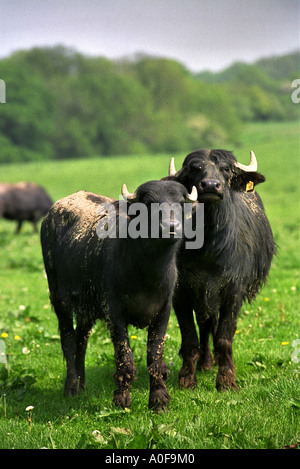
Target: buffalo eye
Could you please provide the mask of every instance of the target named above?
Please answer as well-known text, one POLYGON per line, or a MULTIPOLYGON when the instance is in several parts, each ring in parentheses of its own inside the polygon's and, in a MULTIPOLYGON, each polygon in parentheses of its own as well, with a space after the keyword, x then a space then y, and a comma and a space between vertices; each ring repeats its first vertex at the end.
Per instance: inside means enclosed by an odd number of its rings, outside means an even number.
POLYGON ((192 166, 189 168, 189 172, 195 173, 201 170, 201 167, 197 166, 192 166))
POLYGON ((226 167, 221 168, 222 171, 228 174, 230 173, 230 167, 228 166, 224 166, 226 167))

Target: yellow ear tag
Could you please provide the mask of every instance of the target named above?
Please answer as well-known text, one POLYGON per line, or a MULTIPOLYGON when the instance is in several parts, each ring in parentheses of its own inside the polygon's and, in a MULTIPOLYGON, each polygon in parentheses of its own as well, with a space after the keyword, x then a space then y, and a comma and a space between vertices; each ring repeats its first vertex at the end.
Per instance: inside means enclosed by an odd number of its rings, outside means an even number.
POLYGON ((246 192, 249 192, 253 190, 254 188, 254 183, 251 181, 249 181, 246 186, 246 192))

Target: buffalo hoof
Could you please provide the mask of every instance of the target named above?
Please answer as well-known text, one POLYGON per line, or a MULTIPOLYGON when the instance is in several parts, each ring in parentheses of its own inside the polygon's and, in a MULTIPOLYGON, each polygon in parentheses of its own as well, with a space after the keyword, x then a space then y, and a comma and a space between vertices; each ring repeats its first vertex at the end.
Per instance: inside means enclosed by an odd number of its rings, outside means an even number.
POLYGON ((131 398, 129 390, 122 391, 118 390, 117 389, 114 393, 114 396, 113 401, 117 407, 118 405, 124 409, 127 408, 130 408, 131 400, 131 398))
POLYGON ((179 387, 186 388, 195 389, 197 385, 197 381, 196 376, 195 374, 186 373, 185 374, 183 370, 181 370, 179 376, 179 387))
POLYGON ((202 370, 206 371, 210 371, 212 369, 214 361, 213 358, 213 357, 210 353, 197 361, 197 370, 201 372, 202 370))
POLYGON ((65 386, 64 393, 64 397, 73 397, 77 395, 78 394, 77 389, 76 387, 76 389, 72 387, 73 388, 66 388, 65 386))
POLYGON ((84 389, 84 385, 81 385, 80 381, 76 378, 67 378, 65 383, 64 394, 65 397, 71 396, 75 396, 80 394, 80 392, 84 389))
POLYGON ((228 367, 223 367, 219 369, 216 382, 216 387, 218 391, 225 391, 233 388, 234 389, 239 389, 235 382, 235 374, 233 370, 228 367))
POLYGON ((168 410, 169 406, 170 396, 167 390, 163 388, 159 389, 155 389, 157 390, 150 392, 149 403, 149 409, 153 410, 154 412, 158 413, 165 410, 168 410))

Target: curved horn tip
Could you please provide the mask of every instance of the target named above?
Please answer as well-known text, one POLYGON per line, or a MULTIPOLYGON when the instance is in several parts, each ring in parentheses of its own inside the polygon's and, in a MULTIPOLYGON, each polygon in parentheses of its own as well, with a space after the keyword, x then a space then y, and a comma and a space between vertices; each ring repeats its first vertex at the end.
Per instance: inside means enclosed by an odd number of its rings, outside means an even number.
POLYGON ((257 168, 257 160, 254 152, 251 149, 250 154, 250 165, 256 165, 257 168))
POLYGON ((134 194, 130 193, 129 192, 125 183, 122 186, 121 191, 122 195, 125 199, 129 199, 133 198, 134 194))
POLYGON ((197 201, 198 197, 198 192, 196 187, 194 186, 193 185, 191 193, 187 195, 187 198, 192 202, 193 202, 197 201))
POLYGON ((169 176, 175 176, 176 172, 175 165, 174 157, 172 157, 170 162, 169 169, 169 176))
POLYGON ((235 166, 247 172, 256 172, 257 170, 257 160, 255 155, 253 151, 251 149, 250 154, 250 164, 247 166, 242 164, 238 162, 235 163, 235 166))

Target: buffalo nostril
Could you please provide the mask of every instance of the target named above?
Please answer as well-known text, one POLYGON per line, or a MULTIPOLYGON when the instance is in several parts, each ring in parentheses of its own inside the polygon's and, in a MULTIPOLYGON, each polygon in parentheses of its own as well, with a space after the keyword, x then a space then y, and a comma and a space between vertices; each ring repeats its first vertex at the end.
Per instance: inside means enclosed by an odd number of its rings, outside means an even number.
POLYGON ((167 237, 173 236, 180 237, 182 233, 182 225, 181 221, 174 219, 175 220, 169 219, 167 220, 162 220, 161 225, 161 230, 163 237, 167 237))
POLYGON ((181 233, 182 226, 181 221, 177 220, 174 220, 174 221, 170 223, 170 232, 173 232, 179 234, 181 233))
POLYGON ((216 191, 220 190, 221 186, 221 185, 220 181, 213 179, 206 179, 202 180, 200 185, 203 191, 216 191))

